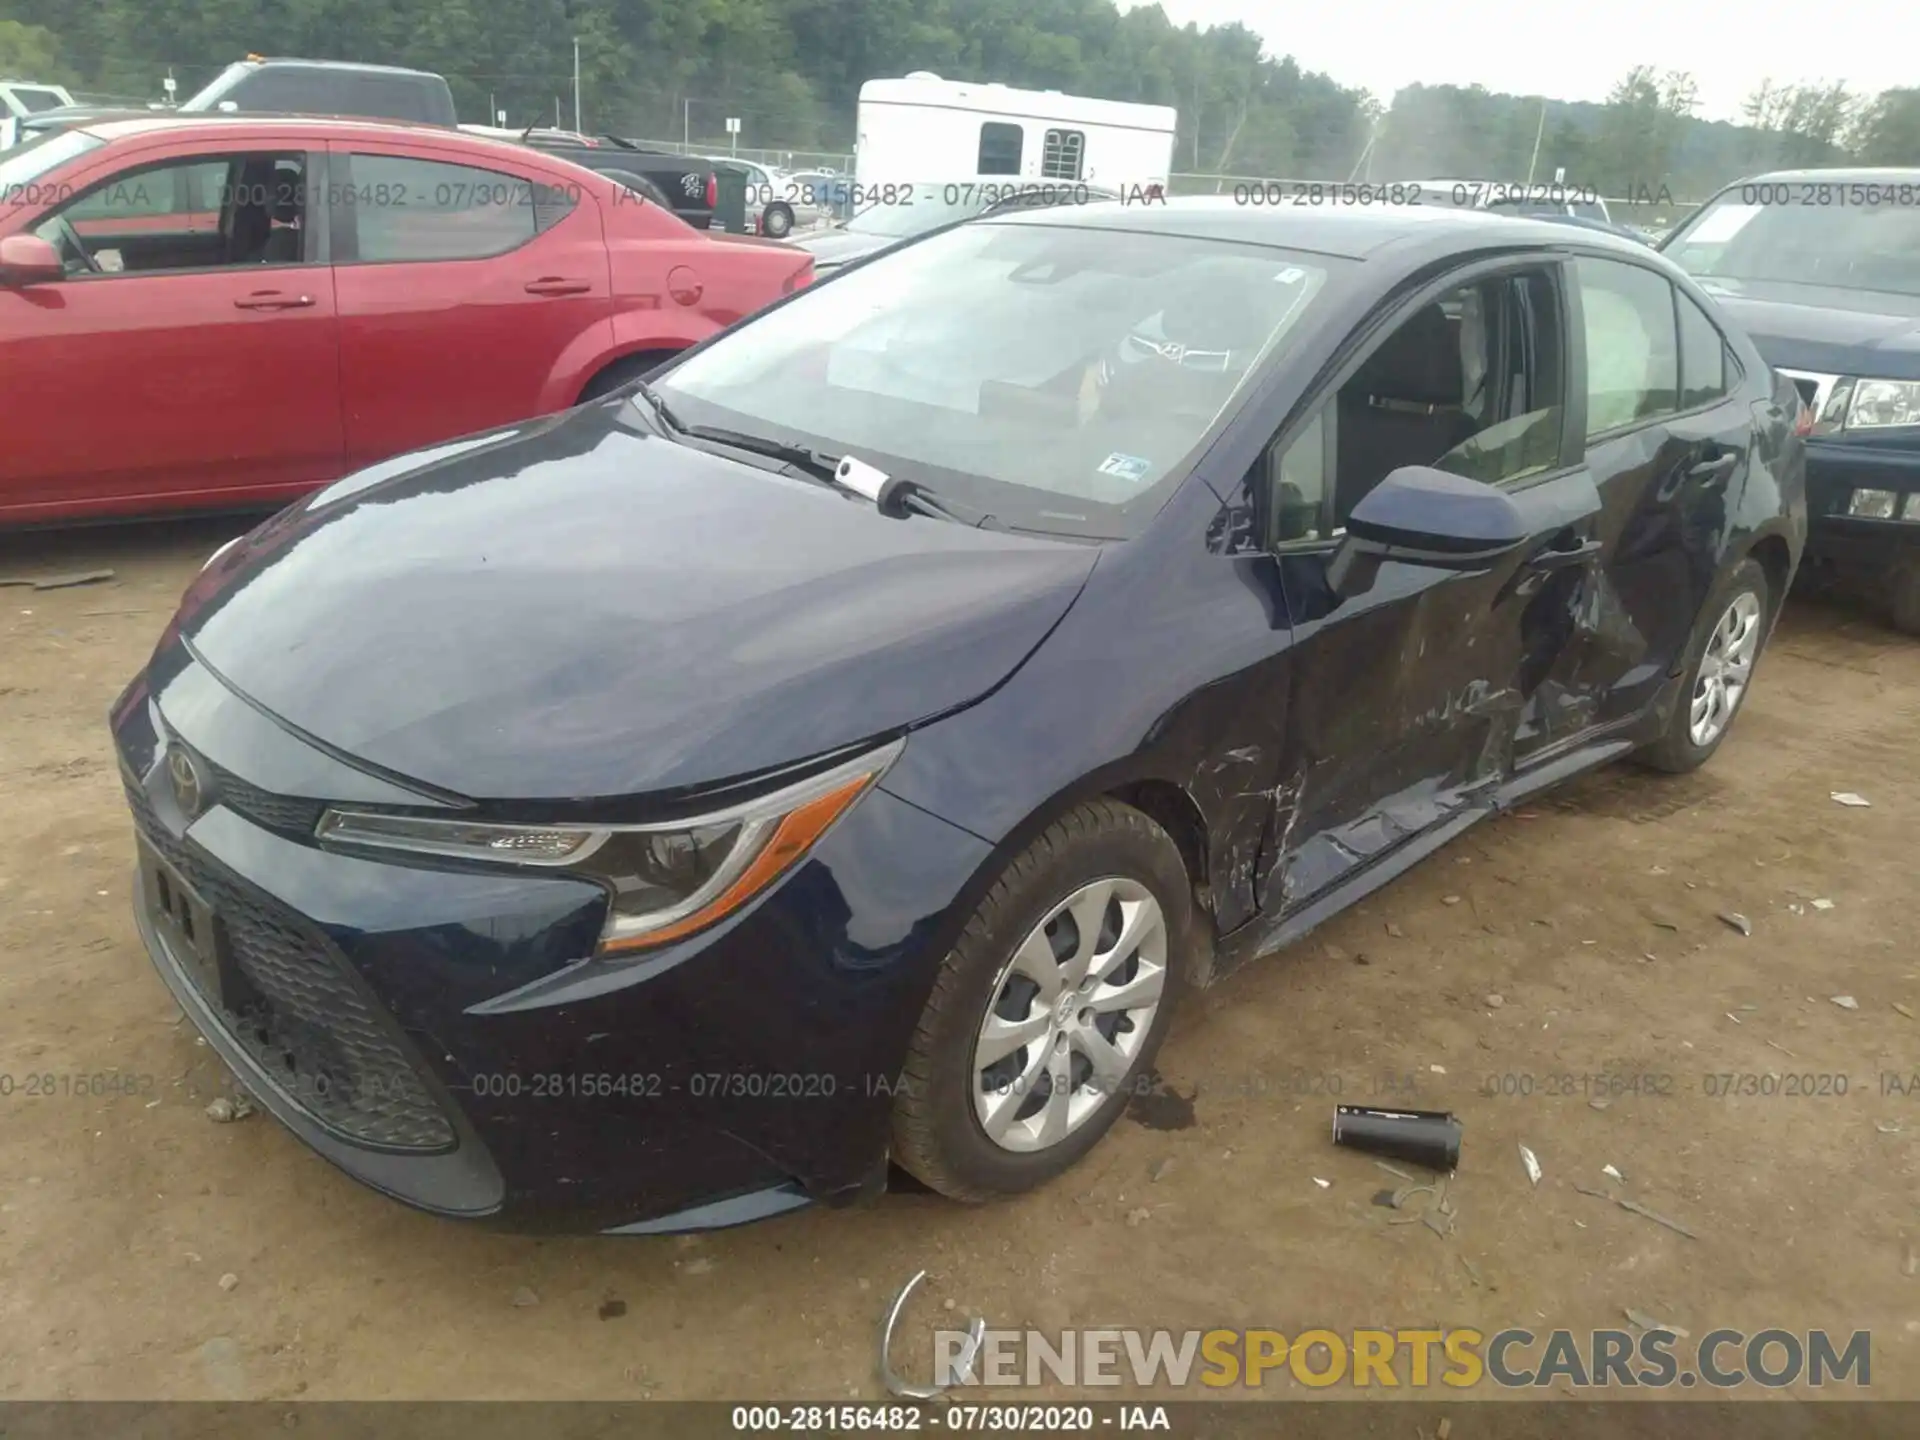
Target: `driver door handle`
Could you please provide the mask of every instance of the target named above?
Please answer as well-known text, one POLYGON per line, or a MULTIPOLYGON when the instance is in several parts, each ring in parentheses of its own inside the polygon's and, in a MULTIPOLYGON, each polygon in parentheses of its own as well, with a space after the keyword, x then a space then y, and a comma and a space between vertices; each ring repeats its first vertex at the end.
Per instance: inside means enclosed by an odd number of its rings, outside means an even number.
POLYGON ((245 296, 237 298, 233 302, 236 308, 255 310, 275 310, 311 307, 315 303, 311 295, 294 295, 277 291, 257 291, 245 296))
POLYGON ((527 293, 544 296, 561 296, 588 293, 592 287, 590 281, 549 276, 526 283, 524 288, 527 293))
POLYGON ((1709 484, 1719 484, 1728 479, 1739 462, 1739 452, 1727 452, 1714 458, 1696 463, 1687 470, 1688 479, 1709 484))
POLYGON ((1528 561, 1530 568, 1541 571, 1554 571, 1583 565, 1600 554, 1604 544, 1598 539, 1588 539, 1566 547, 1549 547, 1535 553, 1528 561))

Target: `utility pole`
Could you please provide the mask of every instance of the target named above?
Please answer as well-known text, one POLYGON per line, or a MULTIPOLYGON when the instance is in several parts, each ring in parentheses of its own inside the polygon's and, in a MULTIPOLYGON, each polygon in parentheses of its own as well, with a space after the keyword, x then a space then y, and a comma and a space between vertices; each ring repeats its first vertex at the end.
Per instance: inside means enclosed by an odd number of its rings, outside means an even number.
POLYGON ((690 113, 691 97, 683 97, 683 147, 690 149, 690 113))
POLYGON ((1548 100, 1543 97, 1535 142, 1527 176, 1527 186, 1531 188, 1540 150, 1548 104, 1548 100))
POLYGON ((573 75, 575 119, 575 133, 584 133, 582 127, 580 69, 580 43, 577 36, 573 41, 573 75))

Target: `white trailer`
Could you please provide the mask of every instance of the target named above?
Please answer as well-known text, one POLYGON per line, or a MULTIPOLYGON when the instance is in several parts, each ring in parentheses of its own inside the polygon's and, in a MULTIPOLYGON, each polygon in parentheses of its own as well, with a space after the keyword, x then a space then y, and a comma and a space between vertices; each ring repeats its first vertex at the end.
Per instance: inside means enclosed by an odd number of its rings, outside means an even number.
POLYGON ((1177 111, 1171 107, 947 80, 924 70, 901 78, 868 80, 859 93, 855 184, 863 191, 880 184, 962 181, 1090 184, 1120 191, 1167 183, 1173 155, 1177 111))

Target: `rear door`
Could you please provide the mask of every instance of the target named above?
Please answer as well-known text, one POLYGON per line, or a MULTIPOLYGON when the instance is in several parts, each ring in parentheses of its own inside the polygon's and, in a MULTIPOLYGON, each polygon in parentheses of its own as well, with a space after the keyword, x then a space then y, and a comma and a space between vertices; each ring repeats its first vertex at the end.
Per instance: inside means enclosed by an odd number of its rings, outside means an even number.
POLYGON ((68 276, 59 282, 0 290, 0 356, 4 356, 7 445, 0 467, 0 514, 16 519, 180 506, 276 501, 338 477, 342 459, 336 316, 322 229, 303 223, 309 151, 236 146, 147 147, 123 158, 98 162, 73 183, 48 187, 59 203, 15 219, 11 228, 44 236, 68 257, 68 276))
POLYGON ((1586 401, 1587 458, 1602 493, 1606 585, 1597 597, 1593 642, 1580 664, 1580 685, 1598 696, 1597 723, 1624 721, 1638 714, 1682 659, 1698 612, 1713 584, 1724 546, 1729 502, 1743 484, 1753 442, 1754 417, 1737 398, 1739 369, 1716 322, 1659 269, 1620 258, 1581 256, 1575 261, 1588 379, 1586 401))
POLYGON ((611 341, 611 286, 600 211, 594 197, 539 164, 434 147, 396 139, 334 142, 329 195, 341 329, 341 377, 348 458, 354 468, 431 443, 572 405, 611 341))

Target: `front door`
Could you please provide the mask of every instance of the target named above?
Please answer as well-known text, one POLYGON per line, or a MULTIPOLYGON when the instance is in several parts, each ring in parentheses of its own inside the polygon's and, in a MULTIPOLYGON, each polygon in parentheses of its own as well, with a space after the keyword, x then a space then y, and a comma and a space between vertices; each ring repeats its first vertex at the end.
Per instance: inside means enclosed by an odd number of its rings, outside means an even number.
POLYGON ((4 355, 7 442, 0 464, 0 515, 6 519, 282 499, 339 477, 342 457, 337 334, 331 273, 318 252, 319 237, 304 222, 306 154, 205 149, 123 165, 79 183, 74 194, 17 227, 48 239, 65 258, 68 273, 62 281, 0 290, 0 355, 4 355))
POLYGON ((1480 814, 1514 767, 1521 719, 1573 638, 1570 600, 1599 562, 1593 533, 1600 500, 1567 429, 1565 307, 1559 265, 1536 262, 1492 268, 1418 297, 1302 427, 1280 438, 1266 460, 1270 530, 1293 627, 1287 733, 1272 825, 1261 861, 1260 907, 1271 916, 1299 909, 1404 844, 1480 814), (1509 557, 1481 571, 1454 572, 1388 561, 1366 592, 1342 596, 1329 584, 1328 571, 1347 513, 1393 469, 1422 464, 1505 487, 1528 520, 1533 539, 1509 557))

